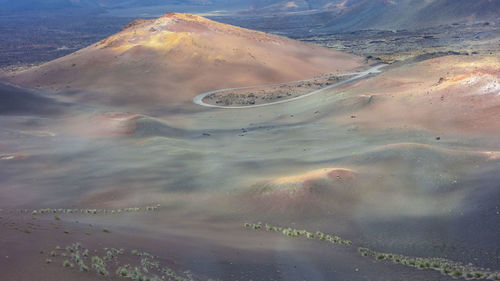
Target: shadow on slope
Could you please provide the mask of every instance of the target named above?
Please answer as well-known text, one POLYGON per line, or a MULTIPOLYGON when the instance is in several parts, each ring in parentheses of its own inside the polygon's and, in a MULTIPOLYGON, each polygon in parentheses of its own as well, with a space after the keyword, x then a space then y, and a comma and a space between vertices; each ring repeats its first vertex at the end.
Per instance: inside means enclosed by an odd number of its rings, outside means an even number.
POLYGON ((53 116, 61 114, 65 111, 63 108, 65 105, 50 98, 30 92, 30 91, 8 85, 0 84, 0 115, 34 115, 53 116))

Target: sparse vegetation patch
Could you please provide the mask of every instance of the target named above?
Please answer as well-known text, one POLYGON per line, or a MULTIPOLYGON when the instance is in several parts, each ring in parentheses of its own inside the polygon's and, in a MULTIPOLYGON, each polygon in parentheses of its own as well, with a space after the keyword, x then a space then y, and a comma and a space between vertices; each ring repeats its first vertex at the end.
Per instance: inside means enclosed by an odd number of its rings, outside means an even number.
POLYGON ((397 254, 376 252, 367 248, 358 248, 359 251, 362 256, 371 257, 378 261, 387 261, 423 270, 431 270, 440 271, 443 275, 447 275, 457 279, 461 278, 468 280, 500 280, 500 273, 473 266, 472 264, 464 265, 458 262, 457 262, 442 258, 429 258, 411 257, 397 254))
MULTIPOLYGON (((91 215, 106 214, 117 214, 137 212, 158 211, 161 205, 157 203, 156 205, 141 207, 134 207, 114 209, 101 209, 103 208, 95 209, 75 209, 55 208, 33 209, 21 209, 17 211, 24 213, 30 213, 34 216, 46 214, 87 214, 91 215)), ((54 220, 62 220, 58 215, 54 215, 54 220)))
POLYGON ((163 281, 167 280, 184 281, 190 281, 195 280, 190 272, 185 272, 181 275, 170 268, 159 263, 159 257, 143 251, 134 250, 128 251, 124 249, 107 248, 91 250, 83 247, 81 243, 77 242, 69 246, 63 248, 56 246, 54 250, 50 252, 50 257, 44 261, 48 264, 53 263, 52 258, 63 257, 60 262, 64 268, 72 269, 75 268, 82 272, 95 272, 95 274, 102 276, 110 276, 114 275, 120 277, 140 281, 163 281), (121 256, 126 256, 127 263, 123 265, 120 260, 121 256), (92 253, 91 257, 89 253, 92 253))
POLYGON ((236 105, 239 106, 247 106, 270 103, 275 101, 284 100, 300 96, 308 93, 331 85, 339 82, 347 78, 346 76, 338 76, 332 74, 301 81, 297 81, 272 85, 257 86, 248 88, 232 89, 222 90, 206 96, 203 101, 209 104, 228 106, 236 105))
POLYGON ((344 239, 336 235, 330 234, 326 234, 320 231, 314 233, 306 230, 300 230, 288 227, 288 228, 281 227, 277 226, 272 226, 268 224, 263 224, 259 222, 255 224, 253 223, 244 223, 244 227, 247 228, 257 230, 263 230, 270 231, 279 232, 289 237, 304 237, 310 239, 317 239, 321 241, 329 242, 334 244, 345 245, 349 246, 352 245, 352 241, 344 239))

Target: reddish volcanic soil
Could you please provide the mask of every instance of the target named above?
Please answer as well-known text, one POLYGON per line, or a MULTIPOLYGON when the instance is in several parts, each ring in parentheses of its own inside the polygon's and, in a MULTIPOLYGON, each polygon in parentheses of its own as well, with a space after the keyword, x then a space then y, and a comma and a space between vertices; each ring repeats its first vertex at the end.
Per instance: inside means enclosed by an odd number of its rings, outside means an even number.
POLYGON ((11 83, 25 86, 80 93, 79 97, 84 101, 117 105, 124 104, 150 104, 159 102, 170 103, 189 102, 196 95, 202 92, 214 89, 300 80, 327 74, 349 72, 363 67, 362 58, 282 37, 219 23, 197 16, 185 14, 168 13, 158 19, 148 20, 137 20, 130 24, 120 32, 100 42, 72 54, 37 67, 6 77, 11 83))
MULTIPOLYGON (((335 199, 335 194, 341 191, 355 188, 355 183, 359 183, 356 179, 356 173, 348 169, 333 168, 333 169, 326 168, 324 169, 311 171, 303 174, 287 176, 273 179, 257 184, 251 188, 250 193, 244 195, 250 199, 261 208, 275 211, 284 212, 290 211, 301 212, 321 209, 325 207, 325 198, 330 205, 335 200, 339 205, 343 203, 335 199)), ((342 200, 345 204, 349 199, 343 195, 342 200)))
MULTIPOLYGON (((354 122, 360 126, 367 128, 413 127, 424 128, 445 133, 477 133, 495 135, 500 131, 500 59, 493 57, 448 56, 396 68, 390 70, 372 79, 359 82, 351 86, 348 91, 352 98, 357 99, 364 97, 364 105, 351 113, 356 117, 354 122)), ((333 119, 337 121, 344 122, 337 118, 333 119)))

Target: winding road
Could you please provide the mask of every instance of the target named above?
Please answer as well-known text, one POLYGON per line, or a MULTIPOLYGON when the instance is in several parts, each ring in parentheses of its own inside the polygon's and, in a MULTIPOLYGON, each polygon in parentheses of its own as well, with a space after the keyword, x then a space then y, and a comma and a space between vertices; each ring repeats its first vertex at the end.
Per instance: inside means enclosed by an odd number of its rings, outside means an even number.
POLYGON ((380 73, 381 71, 380 69, 388 65, 386 64, 381 64, 364 71, 352 73, 339 74, 335 76, 353 76, 353 77, 320 89, 315 90, 306 94, 292 98, 269 103, 263 104, 244 106, 224 106, 208 104, 202 101, 204 98, 209 95, 226 91, 235 90, 250 89, 271 86, 277 86, 291 84, 299 82, 307 82, 320 78, 322 77, 317 77, 305 80, 293 81, 289 82, 252 86, 243 87, 235 88, 228 88, 215 90, 207 92, 200 94, 193 98, 193 102, 198 105, 215 108, 234 109, 239 109, 261 107, 290 102, 310 96, 317 94, 323 91, 343 85, 371 74, 380 73))

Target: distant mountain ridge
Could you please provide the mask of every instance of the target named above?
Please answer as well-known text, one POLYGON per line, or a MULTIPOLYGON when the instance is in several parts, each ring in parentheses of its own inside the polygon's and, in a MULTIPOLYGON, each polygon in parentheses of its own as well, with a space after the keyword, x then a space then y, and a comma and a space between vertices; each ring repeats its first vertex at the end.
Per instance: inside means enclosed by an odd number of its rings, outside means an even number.
POLYGON ((66 0, 22 0, 23 1, 15 0, 0 0, 0 12, 8 12, 31 11, 39 11, 54 10, 76 8, 94 9, 99 8, 103 8, 99 4, 97 0, 80 0, 76 1, 66 0))
MULTIPOLYGON (((102 11, 126 8, 154 6, 161 7, 167 5, 174 11, 176 6, 186 5, 190 7, 207 7, 212 10, 232 10, 243 16, 284 16, 296 12, 306 12, 310 14, 329 13, 319 27, 314 22, 314 31, 320 33, 366 29, 374 28, 381 29, 388 29, 407 28, 457 22, 498 19, 500 8, 500 0, 172 0, 33 0, 0 0, 0 12, 12 12, 29 10, 46 11, 61 9, 97 9, 102 11)), ((302 20, 307 27, 310 16, 306 14, 302 20)), ((312 17, 310 21, 316 21, 312 17)))
MULTIPOLYGON (((127 8, 145 6, 163 5, 167 4, 172 5, 213 5, 212 1, 206 0, 167 0, 169 1, 161 0, 0 0, 0 11, 6 12, 27 11, 35 11, 33 10, 43 11, 59 9, 103 9, 103 11, 106 9, 127 8)), ((228 2, 224 0, 220 2, 228 2)))
POLYGON ((429 0, 425 1, 419 0, 346 0, 343 7, 337 11, 338 15, 335 19, 327 23, 322 27, 312 31, 319 33, 327 33, 341 31, 348 31, 364 29, 410 29, 429 26, 459 22, 472 22, 480 20, 495 20, 499 18, 500 4, 500 0, 429 0))

